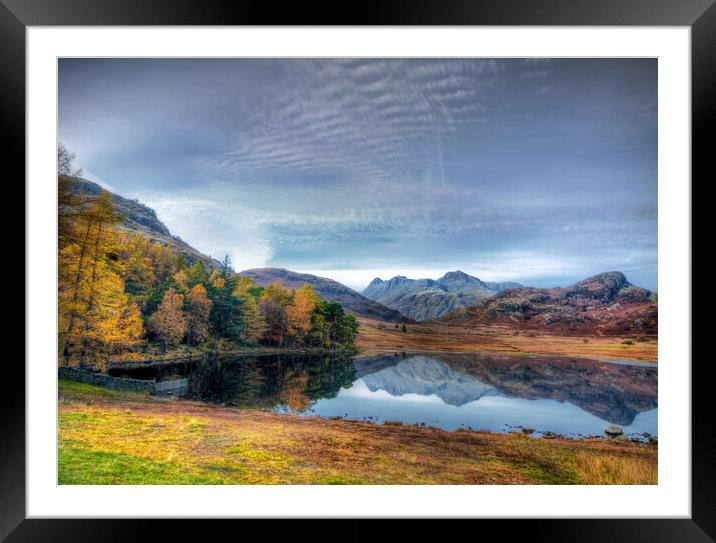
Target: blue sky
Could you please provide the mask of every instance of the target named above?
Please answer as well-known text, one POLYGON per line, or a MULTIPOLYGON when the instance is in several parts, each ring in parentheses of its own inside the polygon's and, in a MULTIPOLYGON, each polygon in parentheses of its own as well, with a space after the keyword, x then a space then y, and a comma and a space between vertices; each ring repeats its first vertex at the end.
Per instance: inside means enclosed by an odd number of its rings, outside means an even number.
POLYGON ((228 252, 237 270, 270 265, 327 276, 360 290, 375 276, 438 277, 457 268, 486 280, 514 280, 536 286, 563 286, 601 271, 622 270, 633 283, 657 290, 657 61, 651 59, 61 59, 59 66, 59 137, 77 156, 85 177, 154 208, 170 230, 200 250, 219 258, 228 252))

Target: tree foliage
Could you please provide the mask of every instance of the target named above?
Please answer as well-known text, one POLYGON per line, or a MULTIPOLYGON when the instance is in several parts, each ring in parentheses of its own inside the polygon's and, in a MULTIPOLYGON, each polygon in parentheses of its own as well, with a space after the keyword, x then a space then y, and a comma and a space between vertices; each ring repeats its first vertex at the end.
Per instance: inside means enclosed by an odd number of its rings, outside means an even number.
POLYGON ((123 218, 117 212, 107 191, 95 197, 78 194, 72 188, 72 177, 80 174, 74 166, 74 155, 61 145, 58 150, 58 260, 59 344, 62 360, 67 364, 101 365, 111 356, 133 349, 161 348, 162 352, 183 342, 188 346, 196 346, 208 340, 220 340, 229 346, 260 345, 284 348, 318 347, 327 349, 354 348, 358 324, 353 317, 344 313, 339 303, 323 301, 308 284, 294 290, 276 282, 263 288, 247 277, 236 275, 228 255, 216 269, 208 268, 199 260, 188 260, 168 247, 138 234, 130 234, 120 228, 123 218))
POLYGON ((187 297, 188 334, 187 343, 191 345, 200 343, 209 337, 209 319, 213 303, 208 297, 206 288, 201 284, 196 284, 191 290, 187 297))
POLYGON ((180 343, 187 331, 188 325, 187 318, 183 310, 184 296, 176 291, 173 287, 165 292, 162 302, 157 309, 151 316, 148 321, 149 330, 159 339, 163 352, 169 346, 173 346, 180 343))

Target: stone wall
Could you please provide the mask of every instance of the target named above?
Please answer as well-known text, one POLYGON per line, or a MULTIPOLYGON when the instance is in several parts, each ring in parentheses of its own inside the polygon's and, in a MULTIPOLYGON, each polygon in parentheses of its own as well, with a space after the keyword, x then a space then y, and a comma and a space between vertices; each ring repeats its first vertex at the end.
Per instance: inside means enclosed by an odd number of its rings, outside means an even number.
POLYGON ((73 368, 63 367, 58 368, 58 378, 81 382, 106 387, 111 389, 153 393, 155 392, 156 383, 151 381, 114 377, 105 374, 92 372, 73 368))

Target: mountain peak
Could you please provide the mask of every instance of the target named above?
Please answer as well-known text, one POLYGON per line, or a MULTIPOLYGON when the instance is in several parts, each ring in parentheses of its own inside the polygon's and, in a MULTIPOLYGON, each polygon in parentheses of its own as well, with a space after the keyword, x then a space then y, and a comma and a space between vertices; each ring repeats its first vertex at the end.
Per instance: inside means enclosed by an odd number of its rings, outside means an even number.
POLYGON ((482 285, 483 284, 481 280, 466 273, 460 270, 446 272, 442 277, 437 280, 438 283, 469 283, 482 285))
POLYGON ((616 287, 617 290, 623 287, 628 286, 631 284, 623 273, 619 271, 608 271, 592 276, 577 283, 579 285, 589 283, 597 283, 610 288, 616 287))
POLYGON ((618 271, 610 271, 598 274, 578 282, 566 290, 570 293, 585 295, 593 299, 597 299, 607 301, 613 300, 617 295, 625 295, 632 298, 639 299, 647 298, 650 294, 648 290, 632 286, 623 273, 618 271))

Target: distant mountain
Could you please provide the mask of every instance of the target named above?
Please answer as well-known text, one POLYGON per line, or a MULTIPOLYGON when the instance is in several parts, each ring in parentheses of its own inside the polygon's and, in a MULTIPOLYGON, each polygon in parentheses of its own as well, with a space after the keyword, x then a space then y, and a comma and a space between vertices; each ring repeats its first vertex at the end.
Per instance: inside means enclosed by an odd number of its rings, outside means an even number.
POLYGON ((488 299, 481 300, 468 307, 462 308, 441 316, 437 320, 444 323, 465 325, 498 324, 520 329, 548 330, 563 333, 623 334, 627 333, 656 334, 658 326, 658 306, 650 291, 631 284, 621 272, 613 271, 596 275, 566 288, 521 288, 505 290, 488 299))
POLYGON ((370 299, 334 280, 309 274, 295 272, 279 268, 258 268, 243 271, 238 273, 252 279, 261 286, 265 286, 276 281, 281 282, 285 287, 296 288, 301 287, 306 283, 310 284, 313 288, 323 299, 340 303, 346 311, 352 314, 389 322, 414 322, 397 311, 370 299))
MULTIPOLYGON (((120 228, 130 233, 138 233, 154 242, 158 242, 164 245, 169 246, 177 253, 182 255, 190 264, 199 259, 206 266, 212 269, 220 267, 219 261, 200 252, 185 242, 180 238, 171 234, 169 230, 158 218, 155 211, 136 200, 131 200, 106 190, 110 194, 112 203, 117 211, 125 217, 120 228)), ((82 178, 71 178, 70 190, 74 193, 89 196, 99 196, 105 189, 92 181, 82 178)))
POLYGON ((403 276, 397 276, 385 281, 375 278, 363 292, 365 296, 398 311, 404 315, 418 321, 431 319, 460 308, 472 305, 477 301, 494 295, 507 288, 518 288, 522 286, 518 283, 486 283, 461 271, 447 272, 440 279, 410 279, 403 276))

